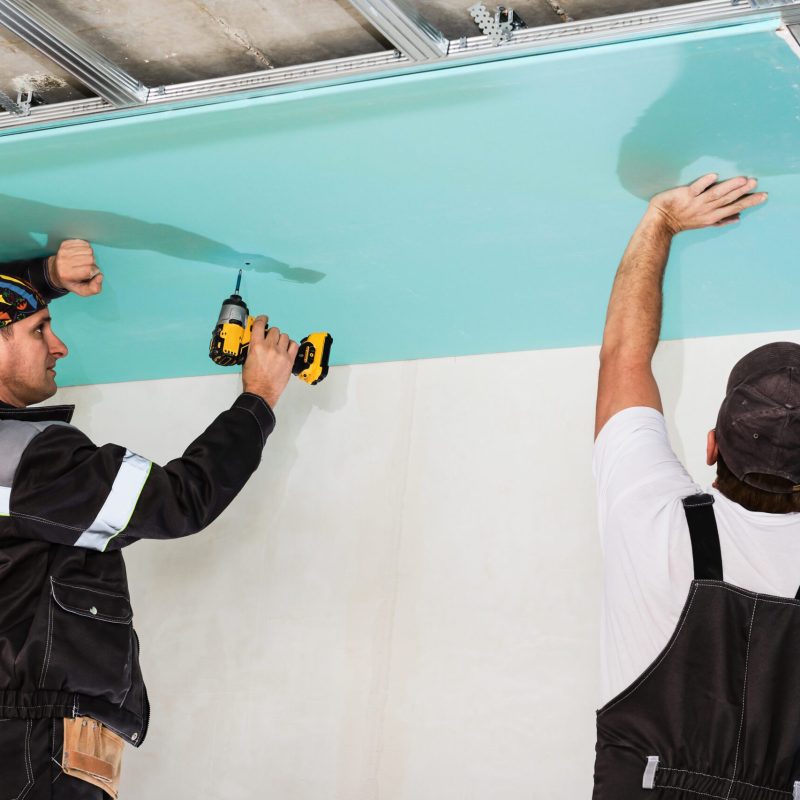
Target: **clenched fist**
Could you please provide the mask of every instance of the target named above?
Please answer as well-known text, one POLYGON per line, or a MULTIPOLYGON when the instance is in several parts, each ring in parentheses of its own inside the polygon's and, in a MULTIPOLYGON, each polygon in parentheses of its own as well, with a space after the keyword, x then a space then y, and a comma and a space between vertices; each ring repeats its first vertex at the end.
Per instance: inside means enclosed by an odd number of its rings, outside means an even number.
POLYGON ((56 287, 70 291, 82 296, 89 296, 99 294, 102 288, 103 275, 95 261, 93 249, 87 240, 72 239, 62 242, 55 256, 51 256, 48 260, 48 272, 51 283, 56 287))

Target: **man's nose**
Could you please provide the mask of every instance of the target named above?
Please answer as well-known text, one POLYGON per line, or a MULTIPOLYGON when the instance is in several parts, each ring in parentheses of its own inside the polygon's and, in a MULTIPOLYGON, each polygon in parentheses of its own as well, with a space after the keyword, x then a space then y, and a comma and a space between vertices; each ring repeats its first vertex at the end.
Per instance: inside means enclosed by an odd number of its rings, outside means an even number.
POLYGON ((68 348, 66 344, 53 333, 50 348, 51 355, 58 359, 68 356, 68 348))

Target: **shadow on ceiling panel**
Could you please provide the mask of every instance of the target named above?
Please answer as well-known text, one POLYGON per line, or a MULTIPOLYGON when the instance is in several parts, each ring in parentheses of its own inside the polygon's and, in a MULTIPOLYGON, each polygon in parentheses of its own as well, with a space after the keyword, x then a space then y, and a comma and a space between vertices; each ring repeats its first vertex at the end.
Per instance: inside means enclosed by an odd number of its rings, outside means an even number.
POLYGON ((82 84, 14 34, 0 26, 0 88, 14 100, 18 90, 30 87, 44 102, 51 103, 81 99, 93 95, 82 84))
POLYGON ((154 86, 234 75, 263 69, 381 51, 390 47, 369 25, 361 21, 345 0, 297 0, 286 3, 271 3, 255 0, 80 0, 40 0, 39 6, 105 56, 146 84, 154 86))

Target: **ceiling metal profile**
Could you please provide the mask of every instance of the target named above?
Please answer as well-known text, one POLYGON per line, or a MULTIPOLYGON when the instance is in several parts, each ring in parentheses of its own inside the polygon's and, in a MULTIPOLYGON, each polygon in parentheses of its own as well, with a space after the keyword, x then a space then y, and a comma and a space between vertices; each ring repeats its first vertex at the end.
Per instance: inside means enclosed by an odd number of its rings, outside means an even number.
POLYGON ((151 88, 146 103, 132 108, 116 109, 101 98, 90 98, 34 107, 25 121, 13 115, 0 113, 0 136, 5 128, 9 132, 24 131, 26 126, 52 125, 65 124, 134 113, 144 113, 261 96, 277 91, 288 91, 305 88, 311 85, 323 85, 372 76, 378 77, 399 67, 406 67, 413 63, 397 51, 384 51, 377 53, 363 55, 223 77, 151 88))
POLYGON ((302 86, 313 83, 327 83, 343 79, 384 72, 412 64, 411 60, 397 51, 382 51, 382 52, 335 59, 288 67, 280 67, 268 70, 159 87, 151 91, 150 103, 181 102, 196 98, 217 97, 236 97, 243 98, 249 95, 257 95, 265 90, 283 86, 302 86))
POLYGON ((789 26, 800 24, 800 0, 765 7, 747 3, 728 0, 702 0, 696 3, 514 31, 507 42, 496 45, 485 35, 450 41, 447 56, 418 63, 398 52, 390 51, 160 87, 151 90, 145 101, 132 108, 118 109, 101 99, 90 99, 33 107, 25 118, 8 113, 0 113, 0 133, 24 132, 28 128, 81 122, 123 115, 178 109, 212 103, 232 101, 351 81, 371 79, 399 73, 442 68, 479 61, 534 55, 703 30, 716 27, 729 27, 760 21, 789 26))
POLYGON ((500 49, 509 53, 544 52, 622 42, 652 37, 663 36, 772 19, 788 24, 800 22, 800 0, 774 3, 768 7, 756 6, 756 0, 752 4, 727 0, 707 0, 701 2, 600 18, 515 31, 507 42, 499 48, 486 37, 474 37, 451 42, 450 58, 464 57, 470 54, 477 55, 500 49))
POLYGON ((0 23, 79 80, 89 89, 115 107, 123 107, 145 103, 148 96, 148 88, 95 50, 28 0, 0 0, 0 23))
POLYGON ((351 4, 403 54, 413 61, 421 61, 443 58, 448 54, 449 39, 426 19, 412 6, 404 0, 350 0, 351 4))

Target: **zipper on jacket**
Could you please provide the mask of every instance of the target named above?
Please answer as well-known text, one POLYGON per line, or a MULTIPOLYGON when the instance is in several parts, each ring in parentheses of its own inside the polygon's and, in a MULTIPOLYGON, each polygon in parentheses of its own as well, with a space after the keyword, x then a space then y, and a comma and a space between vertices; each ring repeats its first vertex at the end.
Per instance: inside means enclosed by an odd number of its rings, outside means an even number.
MULTIPOLYGON (((142 676, 142 685, 144 696, 143 695, 144 715, 143 724, 141 736, 136 746, 141 746, 145 739, 148 731, 150 716, 150 708, 149 699, 146 686, 142 676)), ((132 628, 136 640, 137 650, 137 662, 140 658, 140 643, 138 634, 134 628, 132 628)))
POLYGON ((144 722, 142 731, 142 735, 140 740, 139 745, 143 744, 146 737, 149 725, 150 715, 150 706, 146 686, 144 686, 144 705, 145 709, 144 722))

